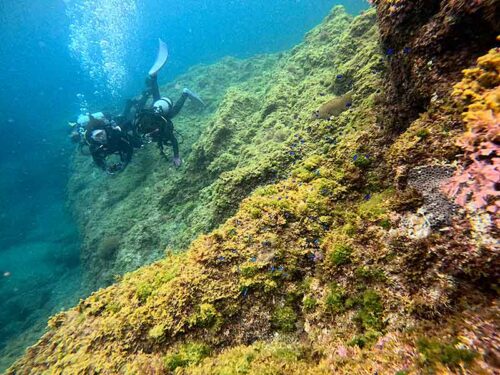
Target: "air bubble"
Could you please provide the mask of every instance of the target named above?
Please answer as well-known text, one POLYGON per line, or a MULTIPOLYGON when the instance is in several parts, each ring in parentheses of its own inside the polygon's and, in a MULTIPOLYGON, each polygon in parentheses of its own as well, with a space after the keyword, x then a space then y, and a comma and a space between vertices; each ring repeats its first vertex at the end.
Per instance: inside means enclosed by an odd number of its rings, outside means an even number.
POLYGON ((70 22, 70 41, 69 48, 73 56, 80 64, 82 68, 94 82, 97 90, 110 92, 113 96, 118 96, 126 85, 128 77, 126 63, 127 49, 131 36, 135 34, 137 8, 135 0, 81 0, 73 2, 66 1, 67 8, 66 12, 70 22))

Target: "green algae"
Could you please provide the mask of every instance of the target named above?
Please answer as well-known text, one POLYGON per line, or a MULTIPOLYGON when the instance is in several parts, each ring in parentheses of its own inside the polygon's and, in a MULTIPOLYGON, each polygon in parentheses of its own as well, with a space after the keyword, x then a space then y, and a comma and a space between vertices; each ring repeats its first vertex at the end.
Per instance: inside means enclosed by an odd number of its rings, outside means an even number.
POLYGON ((181 346, 175 353, 169 354, 164 358, 165 366, 169 371, 173 371, 180 367, 186 367, 200 363, 204 358, 210 355, 210 348, 204 344, 196 343, 190 343, 181 346))
POLYGON ((333 251, 329 254, 329 259, 332 264, 336 266, 339 266, 344 265, 350 263, 351 259, 352 249, 350 246, 346 245, 337 245, 333 251))
MULTIPOLYGON (((416 356, 415 338, 429 331, 412 315, 416 299, 432 299, 438 309, 448 308, 450 291, 442 281, 453 278, 422 257, 408 259, 414 248, 426 252, 434 243, 411 241, 397 225, 401 220, 392 209, 400 198, 389 186, 383 151, 378 150, 388 139, 376 125, 374 97, 382 81, 371 69, 380 69, 381 59, 373 11, 353 20, 337 7, 322 25, 309 33, 304 44, 273 60, 261 74, 227 88, 228 96, 222 95, 193 141, 185 169, 173 173, 158 166, 140 187, 123 195, 124 204, 112 203, 118 213, 144 201, 143 216, 135 212, 137 223, 125 236, 126 251, 121 248, 117 260, 129 259, 131 263, 117 263, 114 269, 122 271, 146 260, 140 254, 162 244, 178 250, 194 236, 222 223, 226 217, 233 216, 210 234, 199 236, 184 254, 174 255, 169 251, 164 259, 125 275, 121 282, 95 293, 76 308, 53 317, 49 334, 12 370, 37 367, 41 361, 53 371, 145 373, 143 368, 160 373, 171 371, 193 374, 324 374, 355 374, 379 369, 381 373, 417 372, 422 364, 416 356), (311 114, 324 99, 319 94, 327 90, 336 97, 352 90, 354 107, 329 120, 310 120, 311 114), (369 155, 370 164, 355 165, 354 155, 369 155), (336 83, 339 72, 349 79, 336 83)), ((456 317, 432 325, 437 335, 449 330, 468 332, 466 314, 457 307, 456 317)), ((436 353, 432 363, 457 354, 427 345, 421 352, 436 353)), ((495 313, 486 301, 474 311, 471 319, 495 313)), ((434 251, 441 251, 451 239, 436 233, 434 251)))
POLYGON ((273 313, 271 319, 272 326, 277 330, 283 332, 294 332, 296 328, 297 315, 292 307, 288 306, 278 307, 273 313))
POLYGON ((346 303, 347 295, 345 291, 342 288, 335 284, 331 284, 330 286, 324 302, 325 304, 326 311, 333 314, 338 314, 344 312, 346 308, 345 303, 346 303))
POLYGON ((466 349, 457 347, 459 343, 456 341, 453 343, 443 343, 425 338, 422 338, 417 341, 417 347, 421 356, 420 359, 422 366, 433 372, 433 371, 438 363, 443 364, 452 369, 458 369, 461 364, 470 364, 477 356, 476 352, 466 349))
POLYGON ((370 330, 381 331, 385 325, 382 320, 383 312, 383 308, 381 298, 374 290, 368 290, 363 293, 361 302, 360 300, 361 307, 354 319, 359 323, 360 323, 365 330, 370 330))

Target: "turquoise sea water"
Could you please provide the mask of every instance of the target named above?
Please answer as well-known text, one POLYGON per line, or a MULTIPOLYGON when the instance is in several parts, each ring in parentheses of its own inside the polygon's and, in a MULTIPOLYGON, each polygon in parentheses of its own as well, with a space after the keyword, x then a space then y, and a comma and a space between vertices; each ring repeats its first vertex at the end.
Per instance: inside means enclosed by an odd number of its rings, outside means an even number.
POLYGON ((66 186, 73 147, 67 138, 67 120, 73 120, 80 112, 122 107, 123 99, 134 95, 142 89, 145 75, 156 53, 157 38, 161 37, 168 43, 171 56, 160 83, 166 82, 195 64, 215 62, 225 56, 248 57, 256 54, 274 52, 291 48, 337 4, 343 4, 353 15, 368 7, 366 0, 184 0, 22 0, 0 2, 0 126, 2 136, 0 140, 0 369, 5 367, 43 332, 48 316, 61 309, 69 307, 90 292, 81 288, 79 252, 80 234, 67 205, 66 186))

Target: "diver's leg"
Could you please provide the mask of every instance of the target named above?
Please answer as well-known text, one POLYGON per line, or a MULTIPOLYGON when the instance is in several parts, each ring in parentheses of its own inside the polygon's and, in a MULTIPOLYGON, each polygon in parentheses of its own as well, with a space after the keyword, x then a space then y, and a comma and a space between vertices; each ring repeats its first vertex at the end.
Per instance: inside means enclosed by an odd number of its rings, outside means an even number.
POLYGON ((168 117, 170 118, 174 118, 180 111, 184 105, 189 95, 185 93, 183 93, 179 99, 178 99, 170 112, 169 111, 168 117))
POLYGON ((129 115, 131 110, 134 105, 134 101, 131 99, 127 99, 129 100, 126 100, 125 106, 124 108, 121 116, 127 119, 129 118, 129 115))
POLYGON ((157 81, 157 75, 150 75, 152 76, 148 76, 148 83, 150 87, 151 93, 153 97, 153 100, 156 101, 160 99, 161 98, 157 81))

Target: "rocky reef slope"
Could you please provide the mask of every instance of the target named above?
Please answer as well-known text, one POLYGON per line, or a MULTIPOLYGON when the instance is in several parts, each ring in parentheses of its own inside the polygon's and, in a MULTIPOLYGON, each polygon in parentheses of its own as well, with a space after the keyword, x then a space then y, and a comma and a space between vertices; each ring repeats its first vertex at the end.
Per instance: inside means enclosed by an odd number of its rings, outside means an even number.
MULTIPOLYGON (((455 50, 444 48, 449 25, 441 21, 443 14, 460 15, 455 26, 470 27, 498 8, 498 2, 432 2, 423 19, 411 24, 415 1, 380 0, 376 2, 379 24, 373 10, 353 20, 339 7, 293 51, 274 58, 268 69, 227 90, 191 147, 185 171, 176 176, 176 190, 159 176, 174 175, 155 164, 142 178, 158 174, 149 194, 140 192, 150 212, 122 224, 124 241, 149 250, 150 217, 157 217, 157 231, 167 230, 172 219, 160 219, 161 209, 178 200, 187 210, 176 218, 178 223, 202 223, 184 239, 173 239, 180 229, 157 241, 173 247, 231 217, 210 233, 199 236, 184 253, 168 251, 165 258, 122 277, 116 284, 97 292, 74 308, 51 318, 48 333, 7 373, 198 374, 494 374, 499 370, 498 309, 498 222, 498 157, 500 105, 500 50, 495 49, 495 25, 485 23, 475 30, 484 37, 480 48, 467 48, 466 35, 459 33, 455 50), (419 38, 431 25, 443 38, 419 51, 419 38), (418 72, 420 80, 401 81, 400 63, 418 72), (411 95, 419 99, 418 106, 402 114, 411 95), (190 191, 189 176, 198 176, 204 183, 192 183, 203 189, 190 191), (406 84, 408 96, 394 94, 398 84, 406 84), (418 94, 427 76, 431 95, 418 94), (433 56, 433 63, 420 65, 426 55, 433 56), (398 45, 390 46, 393 34, 399 33, 398 45)), ((126 254, 120 246, 112 261, 117 265, 126 254)), ((136 192, 129 190, 124 201, 136 192)))
MULTIPOLYGON (((95 288, 114 281, 114 277, 163 257, 165 248, 177 251, 184 250, 197 235, 210 231, 236 212, 238 205, 255 187, 286 177, 289 172, 289 166, 301 157, 300 151, 290 153, 293 144, 299 142, 292 136, 309 122, 321 105, 350 90, 353 83, 349 74, 336 80, 337 75, 343 75, 343 65, 349 61, 348 51, 337 50, 342 41, 342 48, 356 50, 355 40, 340 40, 350 37, 342 33, 353 19, 345 13, 340 12, 331 15, 327 24, 311 32, 304 43, 290 52, 242 61, 227 59, 216 65, 197 67, 161 89, 163 93, 175 98, 180 88, 187 86, 200 93, 209 106, 202 112, 189 106, 174 122, 182 140, 181 152, 186 164, 181 170, 174 170, 152 145, 136 153, 134 162, 124 174, 108 180, 89 161, 88 157, 76 155, 69 194, 84 236, 83 258, 88 286, 95 288)), ((359 25, 358 38, 373 24, 373 18, 370 25, 359 25)), ((361 41, 376 46, 373 29, 370 40, 361 41)), ((339 111, 334 107, 326 106, 326 113, 339 111)), ((346 103, 342 101, 339 108, 343 111, 346 103)), ((352 70, 362 65, 353 65, 348 68, 352 70)))

